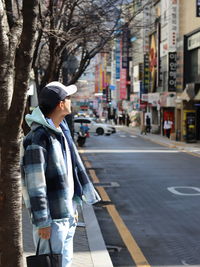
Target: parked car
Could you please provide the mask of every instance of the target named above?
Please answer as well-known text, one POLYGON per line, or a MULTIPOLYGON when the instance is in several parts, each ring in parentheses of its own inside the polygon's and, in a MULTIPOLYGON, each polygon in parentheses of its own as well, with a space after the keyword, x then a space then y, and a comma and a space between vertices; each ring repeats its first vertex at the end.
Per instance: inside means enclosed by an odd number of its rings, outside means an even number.
MULTIPOLYGON (((92 133, 97 133, 98 135, 102 135, 104 134, 109 135, 114 132, 113 126, 104 123, 100 123, 96 122, 94 118, 78 117, 76 118, 74 118, 74 126, 75 132, 79 132, 81 124, 85 125, 87 124, 89 128, 89 132, 92 133)), ((116 130, 115 131, 116 133, 116 130)))

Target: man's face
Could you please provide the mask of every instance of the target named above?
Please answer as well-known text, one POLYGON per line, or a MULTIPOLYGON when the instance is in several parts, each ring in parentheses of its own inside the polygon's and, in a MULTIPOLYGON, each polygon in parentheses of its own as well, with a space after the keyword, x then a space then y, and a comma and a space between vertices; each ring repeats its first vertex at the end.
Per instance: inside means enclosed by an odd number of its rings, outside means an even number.
POLYGON ((62 103, 61 108, 63 112, 63 116, 64 114, 65 116, 71 113, 71 100, 69 95, 68 97, 66 97, 62 102, 61 100, 62 103))
POLYGON ((67 113, 66 115, 70 114, 71 112, 71 97, 69 96, 67 97, 66 97, 64 101, 65 107, 65 109, 67 113))

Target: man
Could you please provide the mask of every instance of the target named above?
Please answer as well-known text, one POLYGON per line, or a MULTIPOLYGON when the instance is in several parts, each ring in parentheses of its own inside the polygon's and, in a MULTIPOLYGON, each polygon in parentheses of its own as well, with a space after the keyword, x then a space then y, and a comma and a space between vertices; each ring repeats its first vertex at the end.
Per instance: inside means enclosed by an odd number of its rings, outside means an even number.
POLYGON ((171 131, 173 123, 168 116, 168 119, 164 121, 164 128, 166 132, 166 135, 169 139, 170 137, 171 131))
POLYGON ((146 132, 149 133, 150 133, 151 127, 151 121, 149 116, 147 114, 146 119, 146 132))
POLYGON ((26 116, 26 121, 32 129, 23 141, 24 153, 22 160, 22 168, 23 192, 25 203, 29 210, 33 225, 33 233, 35 245, 37 245, 39 238, 41 239, 40 246, 40 254, 44 254, 49 253, 49 248, 48 239, 50 239, 53 252, 57 254, 62 254, 62 267, 67 267, 71 266, 73 251, 73 238, 76 226, 75 214, 76 210, 76 205, 83 200, 90 204, 96 203, 100 199, 89 179, 70 134, 69 128, 63 119, 66 115, 71 113, 71 103, 70 96, 77 91, 76 85, 65 86, 58 82, 54 81, 46 85, 42 90, 39 96, 39 106, 33 110, 32 114, 26 116))

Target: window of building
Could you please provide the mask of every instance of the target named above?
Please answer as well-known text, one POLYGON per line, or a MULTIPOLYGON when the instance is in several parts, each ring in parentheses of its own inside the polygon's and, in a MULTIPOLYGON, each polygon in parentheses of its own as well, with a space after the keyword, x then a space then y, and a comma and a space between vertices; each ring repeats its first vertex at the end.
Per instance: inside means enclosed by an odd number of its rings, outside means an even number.
POLYGON ((200 49, 195 49, 190 52, 190 58, 189 56, 190 61, 189 72, 190 70, 189 77, 189 82, 198 82, 196 81, 200 82, 200 49))

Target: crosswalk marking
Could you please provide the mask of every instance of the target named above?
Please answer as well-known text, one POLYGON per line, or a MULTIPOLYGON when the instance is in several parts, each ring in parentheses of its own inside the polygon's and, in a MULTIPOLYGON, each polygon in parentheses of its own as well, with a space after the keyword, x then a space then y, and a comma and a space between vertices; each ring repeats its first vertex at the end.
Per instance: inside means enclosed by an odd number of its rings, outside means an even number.
POLYGON ((126 135, 120 134, 119 137, 123 138, 127 137, 136 138, 138 137, 134 135, 126 135))

